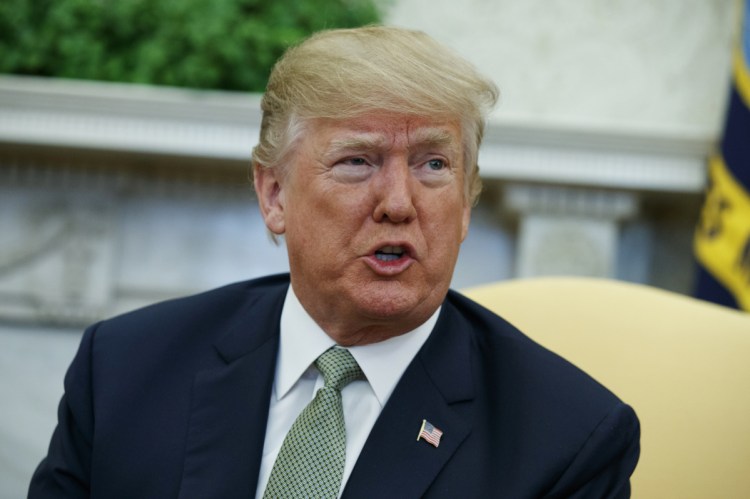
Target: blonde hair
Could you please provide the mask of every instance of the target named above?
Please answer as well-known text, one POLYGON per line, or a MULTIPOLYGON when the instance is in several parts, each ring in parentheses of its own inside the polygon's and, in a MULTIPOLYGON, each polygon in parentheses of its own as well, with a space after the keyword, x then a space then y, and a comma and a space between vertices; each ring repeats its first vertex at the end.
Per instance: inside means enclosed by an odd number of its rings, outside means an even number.
POLYGON ((361 28, 321 31, 289 50, 274 66, 261 105, 263 113, 259 143, 253 150, 253 162, 264 167, 281 168, 308 121, 319 118, 343 119, 352 118, 370 111, 384 111, 423 117, 437 117, 457 120, 461 123, 464 140, 464 161, 467 199, 474 205, 481 190, 477 159, 488 113, 497 101, 498 91, 493 83, 479 74, 471 64, 422 32, 392 27, 369 26, 361 28))

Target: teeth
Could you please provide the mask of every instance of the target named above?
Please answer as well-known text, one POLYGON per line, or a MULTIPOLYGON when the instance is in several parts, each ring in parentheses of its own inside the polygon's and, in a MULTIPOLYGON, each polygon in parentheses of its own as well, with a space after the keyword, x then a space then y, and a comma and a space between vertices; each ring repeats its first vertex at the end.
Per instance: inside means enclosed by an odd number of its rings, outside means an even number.
POLYGON ((404 253, 403 247, 398 246, 386 246, 376 251, 375 255, 378 260, 385 261, 393 261, 399 259, 404 253))
POLYGON ((377 254, 375 255, 378 260, 385 261, 392 261, 396 260, 400 258, 400 255, 396 254, 375 253, 377 254))
POLYGON ((377 251, 380 253, 392 254, 396 254, 400 255, 404 252, 402 248, 399 246, 386 246, 377 251))

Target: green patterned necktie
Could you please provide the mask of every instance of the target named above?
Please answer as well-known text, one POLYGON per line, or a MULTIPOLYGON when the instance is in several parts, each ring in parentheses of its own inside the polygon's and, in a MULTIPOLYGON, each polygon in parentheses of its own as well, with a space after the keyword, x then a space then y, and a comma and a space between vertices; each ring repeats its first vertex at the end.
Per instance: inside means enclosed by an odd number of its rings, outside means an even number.
POLYGON ((341 394, 340 390, 350 382, 363 378, 363 374, 356 361, 346 349, 335 346, 324 352, 314 363, 324 377, 324 385, 298 417, 287 434, 272 470, 263 498, 335 498, 340 490, 345 461, 346 435, 341 394))

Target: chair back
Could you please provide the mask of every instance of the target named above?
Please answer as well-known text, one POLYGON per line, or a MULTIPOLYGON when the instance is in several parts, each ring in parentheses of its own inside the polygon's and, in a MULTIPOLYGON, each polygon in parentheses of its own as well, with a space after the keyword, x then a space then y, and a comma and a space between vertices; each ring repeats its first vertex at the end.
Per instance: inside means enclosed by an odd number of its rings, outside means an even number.
POLYGON ((466 295, 508 320, 533 339, 586 371, 634 408, 641 422, 641 458, 631 481, 634 498, 750 498, 750 314, 647 286, 602 279, 580 278, 535 278, 526 280, 513 280, 465 290, 466 295))

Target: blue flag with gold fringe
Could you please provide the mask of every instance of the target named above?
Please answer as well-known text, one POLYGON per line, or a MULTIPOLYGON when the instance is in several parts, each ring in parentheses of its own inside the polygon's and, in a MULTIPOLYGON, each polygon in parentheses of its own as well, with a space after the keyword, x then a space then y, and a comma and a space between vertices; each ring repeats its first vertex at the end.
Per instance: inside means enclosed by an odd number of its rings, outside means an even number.
POLYGON ((741 27, 733 55, 733 80, 723 137, 719 149, 711 158, 709 164, 709 184, 699 224, 695 234, 694 246, 699 268, 696 286, 696 296, 714 302, 750 311, 750 0, 743 0, 742 4, 741 27))

